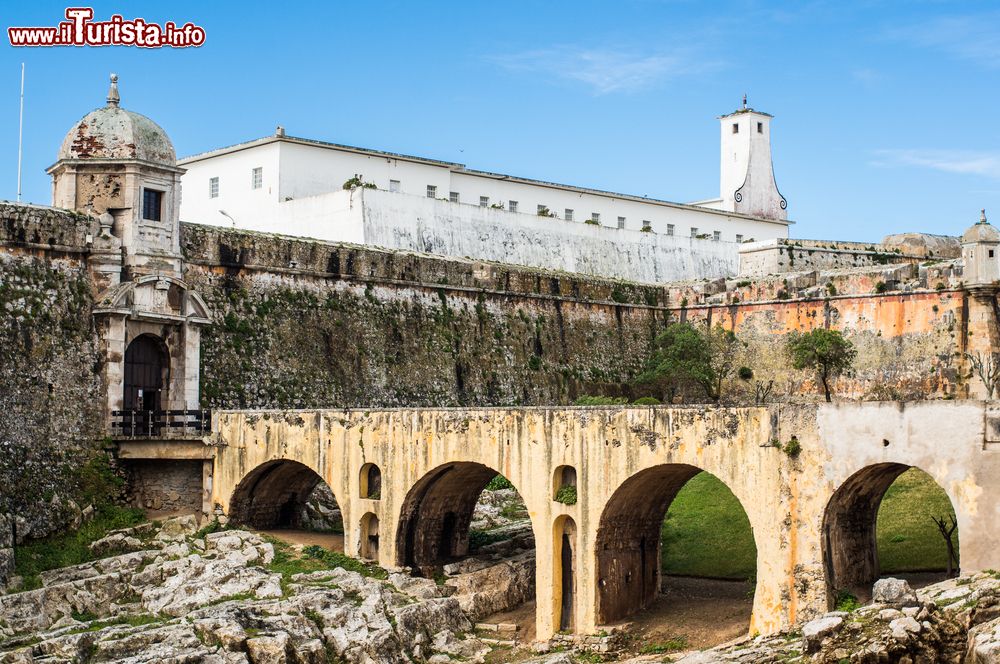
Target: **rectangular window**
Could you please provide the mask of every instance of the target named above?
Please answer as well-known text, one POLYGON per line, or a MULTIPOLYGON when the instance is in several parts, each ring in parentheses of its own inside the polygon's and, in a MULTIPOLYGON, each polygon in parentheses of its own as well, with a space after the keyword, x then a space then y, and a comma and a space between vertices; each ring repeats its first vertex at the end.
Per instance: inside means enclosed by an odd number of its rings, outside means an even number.
POLYGON ((437 188, 433 185, 427 185, 426 190, 426 196, 429 198, 436 198, 437 188))
POLYGON ((487 196, 480 196, 479 199, 479 203, 480 207, 488 207, 489 205, 489 197, 487 196))
POLYGON ((667 229, 666 233, 669 237, 674 235, 675 228, 674 224, 667 224, 667 229))
POLYGON ((757 125, 757 129, 758 133, 763 133, 763 124, 762 122, 758 122, 757 125))
POLYGON ((450 192, 449 199, 451 202, 455 203, 459 203, 460 199, 459 192, 450 192))
POLYGON ((989 250, 988 251, 988 257, 990 258, 994 258, 994 251, 995 250, 991 249, 989 250))
POLYGON ((623 216, 619 216, 617 219, 617 225, 618 229, 624 229, 625 227, 626 218, 623 216))
POLYGON ((732 126, 732 133, 736 135, 739 131, 739 127, 738 123, 733 123, 732 126))
POLYGON ((252 180, 251 184, 253 189, 260 189, 262 186, 262 167, 256 167, 252 169, 252 180))
POLYGON ((217 198, 219 195, 219 177, 211 177, 209 180, 209 198, 217 198))
POLYGON ((741 243, 743 240, 743 235, 741 234, 736 234, 735 238, 737 243, 741 243))
POLYGON ((690 233, 692 238, 696 238, 698 234, 698 229, 697 227, 693 227, 690 229, 690 233))
POLYGON ((389 184, 389 192, 400 192, 400 180, 394 180, 390 179, 389 184))
POLYGON ((595 212, 596 213, 592 213, 591 217, 591 221, 599 223, 600 221, 600 214, 595 212))
POLYGON ((721 232, 719 231, 713 231, 713 240, 716 241, 720 241, 721 239, 721 232))
POLYGON ((509 200, 508 209, 512 212, 518 212, 518 201, 514 200, 509 200))
POLYGON ((161 221, 162 217, 162 202, 163 192, 144 188, 143 191, 143 219, 153 221, 161 221))
POLYGON ((573 221, 574 219, 574 210, 568 208, 564 210, 564 219, 568 221, 573 221))

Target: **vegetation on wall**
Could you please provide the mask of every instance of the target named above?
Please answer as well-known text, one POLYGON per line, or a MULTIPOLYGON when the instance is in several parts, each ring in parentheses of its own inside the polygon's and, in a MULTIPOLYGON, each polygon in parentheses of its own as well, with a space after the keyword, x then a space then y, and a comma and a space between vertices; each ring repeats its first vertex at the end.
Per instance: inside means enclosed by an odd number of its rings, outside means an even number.
POLYGON ((816 328, 806 333, 791 332, 787 341, 787 347, 794 368, 811 370, 815 372, 823 388, 826 401, 832 402, 830 380, 849 370, 857 354, 854 344, 839 331, 822 328, 816 328))
POLYGON ((719 326, 696 326, 686 322, 673 323, 657 336, 645 370, 638 378, 636 382, 661 395, 666 402, 673 402, 676 396, 689 394, 692 387, 700 388, 709 400, 717 402, 721 399, 725 382, 736 370, 738 354, 742 347, 734 333, 719 326))

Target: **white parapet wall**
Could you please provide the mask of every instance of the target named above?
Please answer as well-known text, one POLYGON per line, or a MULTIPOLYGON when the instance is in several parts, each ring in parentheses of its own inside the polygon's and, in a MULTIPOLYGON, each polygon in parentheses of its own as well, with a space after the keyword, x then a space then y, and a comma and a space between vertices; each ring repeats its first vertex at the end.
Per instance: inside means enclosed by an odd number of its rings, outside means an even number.
POLYGON ((763 241, 742 243, 739 248, 739 277, 756 277, 808 270, 841 269, 900 263, 918 263, 927 256, 904 252, 900 248, 881 244, 869 244, 838 241, 796 240, 776 238, 763 241))
POLYGON ((703 278, 733 277, 738 273, 739 245, 732 242, 674 236, 574 222, 374 189, 360 188, 281 202, 274 224, 259 224, 254 230, 310 237, 327 241, 353 243, 456 257, 462 257, 650 283, 703 278))

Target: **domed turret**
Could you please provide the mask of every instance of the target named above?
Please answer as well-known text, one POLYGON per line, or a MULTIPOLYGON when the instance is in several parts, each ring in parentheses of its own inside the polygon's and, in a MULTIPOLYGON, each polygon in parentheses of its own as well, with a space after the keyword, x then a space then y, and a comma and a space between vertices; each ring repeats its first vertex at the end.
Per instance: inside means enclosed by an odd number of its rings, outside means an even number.
POLYGON ((963 273, 964 280, 970 284, 984 284, 996 282, 1000 277, 1000 231, 988 223, 984 209, 978 222, 963 233, 962 238, 963 273))
POLYGON ((90 112, 74 125, 62 142, 56 163, 47 170, 53 179, 53 206, 114 218, 111 233, 120 239, 127 265, 137 274, 149 272, 179 273, 180 265, 178 212, 180 196, 180 177, 185 170, 177 167, 174 148, 166 132, 156 123, 146 116, 121 108, 117 76, 112 74, 106 105, 90 112))
POLYGON ((133 159, 171 166, 176 166, 176 155, 172 144, 165 131, 148 117, 121 108, 117 84, 117 76, 112 75, 107 105, 90 112, 75 125, 67 134, 58 153, 58 160, 97 159, 133 159))

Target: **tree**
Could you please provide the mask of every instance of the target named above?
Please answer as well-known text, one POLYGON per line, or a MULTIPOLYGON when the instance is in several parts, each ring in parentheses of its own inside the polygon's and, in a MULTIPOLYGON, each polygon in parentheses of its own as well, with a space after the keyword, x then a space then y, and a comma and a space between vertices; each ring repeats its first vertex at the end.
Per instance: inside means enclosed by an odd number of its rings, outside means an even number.
POLYGON ((827 403, 832 401, 829 381, 850 368, 857 353, 853 343, 842 335, 839 331, 822 328, 816 328, 807 333, 793 333, 786 344, 795 369, 810 369, 815 371, 821 382, 827 403))
POLYGON ((966 353, 966 357, 969 361, 974 372, 979 376, 987 391, 987 398, 992 400, 995 392, 1000 381, 1000 356, 995 353, 991 353, 983 354, 977 351, 975 354, 966 353))
POLYGON ((693 386, 701 389, 710 400, 718 402, 721 398, 724 381, 733 374, 737 365, 737 355, 740 345, 735 333, 719 326, 700 329, 689 323, 673 323, 655 338, 653 351, 644 372, 638 377, 637 382, 656 386, 669 404, 678 393, 693 386))
POLYGON ((938 518, 932 516, 931 519, 934 521, 946 543, 948 560, 947 565, 947 578, 957 575, 958 567, 958 557, 955 551, 952 535, 957 528, 957 522, 954 516, 950 516, 950 524, 946 524, 944 517, 938 518))

